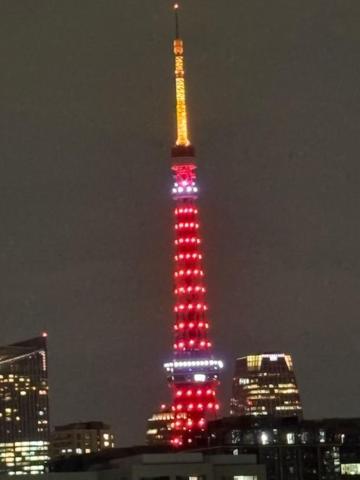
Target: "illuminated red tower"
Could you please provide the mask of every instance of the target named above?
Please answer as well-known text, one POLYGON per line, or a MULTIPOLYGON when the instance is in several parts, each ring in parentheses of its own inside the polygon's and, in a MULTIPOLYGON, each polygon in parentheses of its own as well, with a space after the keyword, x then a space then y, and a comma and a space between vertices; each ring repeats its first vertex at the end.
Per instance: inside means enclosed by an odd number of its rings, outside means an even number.
POLYGON ((201 437, 206 427, 207 420, 215 417, 219 406, 216 399, 216 388, 219 382, 218 375, 223 365, 221 360, 214 359, 212 355, 212 343, 209 337, 208 307, 206 301, 206 292, 202 262, 201 238, 199 232, 198 186, 196 180, 196 169, 195 152, 188 137, 187 111, 186 104, 183 49, 183 43, 179 36, 178 18, 177 14, 178 4, 175 5, 176 33, 174 44, 176 92, 177 134, 176 144, 172 149, 172 167, 174 182, 172 193, 175 204, 175 258, 174 285, 175 303, 174 310, 175 316, 174 331, 173 360, 165 365, 173 397, 172 407, 174 414, 172 444, 178 446, 190 443, 201 437))

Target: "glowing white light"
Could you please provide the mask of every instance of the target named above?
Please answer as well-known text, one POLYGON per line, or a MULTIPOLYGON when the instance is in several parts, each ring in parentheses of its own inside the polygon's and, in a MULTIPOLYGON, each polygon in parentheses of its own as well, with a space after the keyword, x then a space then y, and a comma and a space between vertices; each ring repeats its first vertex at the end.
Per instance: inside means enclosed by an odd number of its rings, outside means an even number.
POLYGON ((194 378, 193 376, 195 382, 205 382, 206 380, 206 375, 204 374, 194 374, 194 378))
POLYGON ((279 357, 279 355, 277 354, 270 354, 268 358, 271 360, 269 361, 277 361, 279 357))
POLYGON ((203 359, 201 360, 176 361, 164 364, 164 367, 169 370, 172 371, 175 369, 180 368, 207 367, 211 366, 212 367, 216 370, 217 369, 222 369, 224 364, 221 360, 215 360, 203 359))

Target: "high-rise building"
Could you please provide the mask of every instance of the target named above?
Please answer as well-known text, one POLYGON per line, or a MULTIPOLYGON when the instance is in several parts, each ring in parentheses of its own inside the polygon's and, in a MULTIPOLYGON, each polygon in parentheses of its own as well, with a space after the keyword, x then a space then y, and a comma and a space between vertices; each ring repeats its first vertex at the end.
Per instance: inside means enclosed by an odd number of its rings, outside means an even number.
POLYGON ((97 452, 109 448, 114 448, 114 436, 109 425, 103 423, 98 421, 91 421, 89 422, 79 422, 60 426, 56 426, 50 437, 50 455, 51 459, 62 456, 70 456, 78 454, 97 452))
POLYGON ((49 419, 48 396, 47 345, 46 334, 39 337, 7 346, 0 347, 0 472, 11 474, 28 474, 41 473, 45 471, 48 458, 49 419))
POLYGON ((195 151, 189 139, 185 86, 183 41, 180 39, 177 12, 178 5, 175 4, 176 34, 173 46, 175 61, 176 109, 177 125, 177 137, 175 145, 172 149, 172 168, 174 181, 172 193, 175 204, 174 214, 175 218, 175 254, 174 289, 175 299, 174 312, 175 316, 174 329, 173 360, 165 365, 173 397, 173 409, 175 417, 172 426, 173 433, 172 444, 178 446, 191 443, 202 436, 208 419, 214 417, 219 407, 216 397, 216 388, 219 382, 218 376, 223 362, 213 358, 212 351, 213 346, 209 336, 208 306, 206 300, 206 290, 204 280, 203 257, 201 245, 198 199, 198 184, 197 186, 195 151))
POLYGON ((267 415, 274 416, 302 416, 302 409, 299 392, 295 376, 291 355, 284 353, 265 353, 261 354, 254 354, 236 359, 235 371, 233 379, 232 396, 230 403, 230 414, 238 416, 245 415, 263 416, 267 415))

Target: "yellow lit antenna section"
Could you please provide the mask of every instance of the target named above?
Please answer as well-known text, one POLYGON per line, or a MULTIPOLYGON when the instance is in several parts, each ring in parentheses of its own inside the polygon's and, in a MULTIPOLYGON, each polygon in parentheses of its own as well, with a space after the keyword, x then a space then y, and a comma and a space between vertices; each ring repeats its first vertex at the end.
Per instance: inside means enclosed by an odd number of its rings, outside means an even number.
POLYGON ((174 5, 175 19, 176 34, 173 46, 174 47, 175 63, 176 98, 177 129, 177 136, 176 145, 181 146, 189 146, 190 142, 188 136, 187 111, 186 103, 185 82, 184 62, 183 51, 183 42, 179 37, 179 33, 178 12, 179 6, 176 2, 174 5))

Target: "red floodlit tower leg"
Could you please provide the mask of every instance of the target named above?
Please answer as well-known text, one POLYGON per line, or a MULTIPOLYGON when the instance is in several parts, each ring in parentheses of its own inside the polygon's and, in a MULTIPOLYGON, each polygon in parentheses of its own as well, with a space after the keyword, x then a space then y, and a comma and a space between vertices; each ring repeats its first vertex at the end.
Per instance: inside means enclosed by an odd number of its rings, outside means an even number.
POLYGON ((177 13, 177 5, 175 5, 176 19, 176 36, 174 44, 176 91, 177 135, 176 146, 172 149, 173 171, 174 183, 172 193, 175 202, 174 221, 174 248, 175 252, 174 291, 175 298, 174 313, 175 317, 174 330, 173 360, 165 365, 173 396, 172 409, 174 413, 172 444, 178 446, 192 443, 203 436, 208 419, 214 418, 219 407, 216 397, 216 389, 219 383, 218 376, 223 365, 221 360, 216 360, 212 355, 212 343, 209 337, 208 307, 206 301, 206 288, 204 282, 202 243, 199 232, 200 228, 198 201, 198 187, 196 181, 196 169, 194 149, 188 138, 188 133, 183 52, 183 43, 179 36, 177 13))

